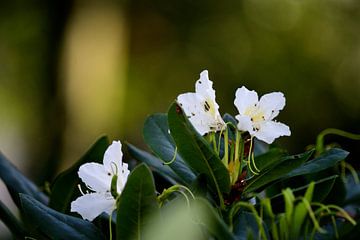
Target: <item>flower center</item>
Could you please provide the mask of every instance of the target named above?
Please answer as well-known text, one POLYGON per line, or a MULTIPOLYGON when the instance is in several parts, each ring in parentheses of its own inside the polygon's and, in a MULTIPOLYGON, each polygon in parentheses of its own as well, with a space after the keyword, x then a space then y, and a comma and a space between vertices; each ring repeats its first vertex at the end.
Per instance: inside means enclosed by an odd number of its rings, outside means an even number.
POLYGON ((265 115, 263 111, 255 104, 255 106, 252 106, 248 107, 244 113, 244 115, 246 115, 250 117, 252 122, 254 123, 264 121, 265 119, 265 115))
POLYGON ((205 99, 204 104, 203 102, 204 110, 206 113, 210 113, 211 115, 215 117, 216 113, 215 108, 213 101, 210 100, 212 99, 205 99))

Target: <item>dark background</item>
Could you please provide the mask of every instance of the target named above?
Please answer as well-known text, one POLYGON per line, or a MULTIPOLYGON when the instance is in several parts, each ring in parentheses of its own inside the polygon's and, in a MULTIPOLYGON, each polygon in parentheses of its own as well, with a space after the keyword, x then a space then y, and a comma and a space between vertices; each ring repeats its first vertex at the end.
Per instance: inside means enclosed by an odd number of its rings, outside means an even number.
MULTIPOLYGON (((169 105, 180 93, 194 91, 194 84, 202 70, 207 69, 214 84, 221 113, 237 114, 233 102, 236 89, 244 85, 262 94, 274 91, 283 91, 288 103, 277 119, 290 126, 293 135, 276 141, 294 153, 302 151, 309 145, 314 143, 317 135, 321 130, 332 127, 360 134, 360 2, 356 0, 253 0, 229 1, 197 0, 149 1, 141 0, 125 1, 15 0, 0 2, 0 150, 30 177, 40 185, 54 177, 56 173, 78 159, 91 143, 102 134, 107 134, 112 139, 125 140, 143 147, 142 125, 147 115, 156 112, 166 112, 169 105)), ((337 142, 352 153, 349 161, 358 167, 359 142, 346 140, 339 137, 329 137, 327 142, 337 142)), ((1 192, 2 199, 7 197, 1 192)))

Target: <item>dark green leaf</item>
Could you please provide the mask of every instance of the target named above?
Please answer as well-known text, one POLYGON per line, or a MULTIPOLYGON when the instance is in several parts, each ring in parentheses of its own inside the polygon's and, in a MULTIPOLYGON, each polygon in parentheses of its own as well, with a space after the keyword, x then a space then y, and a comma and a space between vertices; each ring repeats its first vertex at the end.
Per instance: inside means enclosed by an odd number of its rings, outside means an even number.
POLYGON ((161 161, 161 160, 145 151, 141 150, 137 148, 134 145, 127 143, 126 144, 128 148, 128 152, 137 160, 145 163, 149 166, 163 177, 173 184, 176 184, 176 182, 180 182, 181 183, 182 181, 168 165, 164 165, 161 161))
POLYGON ((180 107, 175 102, 170 108, 168 114, 169 128, 178 148, 178 151, 189 166, 199 173, 203 173, 207 178, 207 180, 213 191, 217 192, 219 198, 222 198, 221 192, 227 193, 230 189, 230 182, 228 170, 225 167, 217 155, 210 146, 208 142, 201 136, 200 136, 192 126, 188 119, 183 113, 180 107))
POLYGON ((355 183, 350 183, 346 184, 346 186, 347 191, 346 192, 345 204, 360 204, 360 185, 355 183))
MULTIPOLYGON (((257 222, 253 213, 245 211, 241 211, 237 216, 234 221, 233 228, 234 235, 235 235, 237 240, 245 240, 249 239, 249 235, 255 237, 255 239, 258 239, 259 227, 257 222)), ((263 225, 265 230, 265 234, 269 237, 269 235, 264 221, 263 225)))
POLYGON ((104 235, 91 223, 82 219, 66 215, 62 213, 56 211, 46 206, 28 195, 20 194, 20 198, 22 207, 22 212, 26 222, 29 224, 31 232, 37 230, 52 239, 70 239, 74 240, 79 239, 79 240, 86 239, 93 240, 100 239, 104 239, 104 235))
POLYGON ((283 159, 279 161, 279 163, 272 168, 266 171, 262 172, 258 175, 254 177, 249 181, 247 182, 247 186, 245 187, 244 192, 250 192, 257 191, 264 186, 274 182, 283 178, 290 172, 295 169, 301 166, 305 162, 309 159, 313 152, 314 151, 309 151, 298 155, 288 156, 283 159))
POLYGON ((80 181, 78 174, 79 167, 85 163, 92 162, 98 162, 102 164, 103 156, 109 144, 109 139, 105 136, 97 140, 92 146, 85 154, 85 155, 78 160, 74 165, 67 170, 58 175, 54 181, 51 188, 51 193, 49 206, 54 209, 60 212, 69 212, 70 203, 80 195, 77 185, 81 182, 80 181))
POLYGON ((313 159, 312 160, 307 162, 303 165, 301 167, 297 168, 285 175, 286 178, 302 175, 320 172, 321 171, 334 166, 339 162, 343 160, 347 157, 349 153, 348 152, 341 149, 334 148, 327 151, 318 157, 313 159))
MULTIPOLYGON (((334 176, 326 177, 326 178, 315 181, 314 180, 315 185, 315 189, 313 195, 313 201, 317 202, 321 202, 325 199, 332 189, 335 182, 335 180, 339 177, 336 175, 332 175, 334 176)), ((304 195, 305 192, 309 185, 309 184, 304 185, 306 186, 297 187, 299 188, 292 189, 292 191, 296 196, 300 195, 300 196, 304 195)), ((272 202, 277 202, 278 205, 282 204, 283 200, 283 196, 282 193, 280 193, 271 197, 272 202)))
POLYGON ((21 224, 17 219, 5 205, 0 201, 0 220, 6 225, 13 235, 15 237, 19 239, 23 239, 25 236, 25 230, 21 224))
POLYGON ((46 205, 48 201, 48 197, 37 188, 37 186, 26 177, 0 152, 0 177, 5 184, 15 204, 19 207, 20 205, 19 193, 24 193, 29 195, 46 205))
POLYGON ((284 157, 285 152, 282 150, 278 148, 272 148, 267 152, 256 157, 255 158, 256 165, 259 170, 262 171, 266 170, 277 164, 278 164, 282 161, 285 160, 284 157))
POLYGON ((176 147, 174 141, 169 133, 169 130, 167 118, 167 114, 155 114, 148 117, 144 125, 143 133, 145 141, 152 150, 162 161, 166 162, 170 162, 176 154, 176 159, 168 166, 189 186, 194 180, 196 176, 195 175, 186 164, 182 158, 180 153, 176 153, 176 147))
POLYGON ((153 177, 149 168, 145 164, 141 164, 134 169, 129 176, 125 187, 120 196, 117 206, 117 228, 116 235, 118 240, 135 239, 141 239, 144 229, 148 223, 148 217, 158 212, 159 208, 157 201, 153 177))

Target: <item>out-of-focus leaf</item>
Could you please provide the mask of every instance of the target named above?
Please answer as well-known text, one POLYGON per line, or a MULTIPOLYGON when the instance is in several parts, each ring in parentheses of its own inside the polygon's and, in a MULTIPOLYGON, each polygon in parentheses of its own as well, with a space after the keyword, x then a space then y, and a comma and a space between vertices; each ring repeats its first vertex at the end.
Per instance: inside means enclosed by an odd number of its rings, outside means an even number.
POLYGON ((128 143, 126 143, 126 144, 128 148, 128 152, 137 160, 145 163, 167 180, 171 183, 174 184, 178 183, 182 183, 182 181, 168 165, 164 165, 161 161, 161 160, 145 151, 139 149, 133 145, 128 143))
POLYGON ((70 203, 80 195, 77 185, 81 182, 78 176, 78 171, 80 166, 85 163, 92 162, 97 162, 101 163, 103 159, 103 156, 109 144, 109 140, 105 135, 95 142, 89 150, 72 166, 57 176, 53 183, 51 187, 51 193, 49 205, 52 208, 60 212, 64 213, 69 212, 70 203))
POLYGON ((45 194, 41 192, 33 182, 26 177, 0 152, 0 177, 5 184, 15 204, 19 207, 20 205, 19 193, 23 193, 31 196, 41 202, 47 205, 48 198, 45 194))
POLYGON ((345 151, 341 149, 334 148, 327 151, 318 157, 315 158, 307 162, 303 165, 301 167, 297 168, 285 175, 286 178, 302 175, 320 172, 321 171, 334 166, 335 165, 339 162, 343 160, 348 156, 349 152, 345 151))
POLYGON ((22 239, 26 236, 25 230, 22 225, 17 219, 5 205, 0 201, 0 219, 8 228, 11 232, 15 238, 22 239))
POLYGON ((225 223, 219 216, 215 211, 211 205, 210 206, 209 202, 204 199, 200 198, 198 198, 192 203, 191 208, 195 215, 200 215, 204 216, 201 218, 200 216, 201 223, 209 233, 217 239, 230 240, 235 239, 233 235, 230 231, 228 226, 225 223))
POLYGON ((220 218, 218 214, 206 199, 197 198, 188 202, 184 201, 183 197, 180 196, 165 204, 161 209, 161 214, 158 215, 150 219, 151 224, 147 227, 144 239, 151 240, 179 240, 218 239, 231 240, 235 239, 225 222, 220 218))
POLYGON ((313 152, 314 151, 309 151, 304 153, 292 156, 288 156, 278 162, 281 162, 272 168, 266 171, 262 172, 247 182, 247 186, 245 187, 244 192, 250 192, 257 191, 266 185, 267 185, 283 178, 290 172, 295 169, 301 166, 305 162, 309 159, 313 152))
POLYGON ((175 143, 170 134, 168 124, 167 118, 167 114, 155 114, 148 117, 144 125, 143 133, 145 141, 151 149, 162 161, 166 162, 170 162, 176 154, 175 160, 172 163, 168 165, 182 180, 182 182, 186 183, 188 186, 194 181, 196 176, 183 160, 180 153, 177 153, 176 147, 175 143))
POLYGON ((24 194, 20 194, 20 198, 22 207, 21 210, 23 214, 24 218, 26 222, 29 226, 29 232, 37 231, 47 236, 51 239, 68 239, 77 240, 87 239, 92 240, 105 239, 104 235, 91 223, 82 219, 71 216, 66 215, 62 213, 56 211, 48 207, 36 200, 32 197, 24 194))
POLYGON ((117 206, 117 216, 116 235, 118 240, 135 239, 141 239, 144 233, 144 229, 148 223, 149 216, 158 213, 159 207, 157 202, 154 181, 150 169, 145 164, 141 164, 134 169, 129 176, 125 187, 120 196, 117 206))
POLYGON ((170 131, 173 138, 176 143, 179 152, 189 166, 199 173, 203 173, 207 178, 207 182, 211 187, 212 191, 217 193, 218 197, 222 199, 222 192, 225 193, 229 192, 230 188, 230 182, 229 173, 221 161, 219 157, 213 150, 205 139, 197 133, 195 129, 192 126, 188 119, 184 114, 181 108, 175 103, 173 103, 168 112, 168 119, 170 131))

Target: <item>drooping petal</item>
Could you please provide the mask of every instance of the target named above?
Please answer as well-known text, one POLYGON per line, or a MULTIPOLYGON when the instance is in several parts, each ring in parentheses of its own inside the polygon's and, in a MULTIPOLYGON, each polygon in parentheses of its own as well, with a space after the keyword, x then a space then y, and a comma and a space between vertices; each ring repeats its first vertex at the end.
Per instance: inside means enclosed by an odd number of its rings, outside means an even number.
POLYGON ((101 192, 103 193, 109 190, 111 184, 112 174, 105 169, 104 166, 98 163, 90 162, 92 163, 87 163, 81 166, 80 167, 78 173, 79 176, 82 180, 88 187, 90 189, 97 192, 101 192))
POLYGON ((259 103, 259 108, 264 112, 264 116, 266 120, 271 120, 275 118, 279 113, 279 111, 283 109, 285 105, 285 98, 283 93, 279 92, 274 92, 272 93, 266 94, 261 97, 259 103))
POLYGON ((71 203, 71 212, 75 212, 79 213, 82 217, 83 219, 91 221, 102 213, 105 212, 109 214, 113 213, 112 212, 115 208, 115 200, 110 194, 90 193, 91 194, 86 194, 77 198, 76 200, 71 203))
POLYGON ((122 159, 123 155, 122 150, 121 151, 122 146, 120 141, 113 141, 111 145, 109 146, 105 152, 104 156, 103 161, 104 166, 107 171, 113 173, 111 174, 116 174, 116 171, 119 171, 119 169, 116 169, 120 167, 122 163, 122 159))
POLYGON ((253 134, 253 125, 250 117, 245 115, 236 115, 235 117, 238 121, 237 128, 242 131, 247 131, 251 134, 253 134))
POLYGON ((258 105, 258 95, 255 91, 251 91, 247 89, 247 88, 243 86, 243 87, 237 89, 235 96, 234 104, 237 108, 240 114, 240 115, 244 115, 246 111, 249 107, 254 107, 257 103, 258 105))
POLYGON ((254 136, 263 141, 269 144, 270 144, 277 138, 281 136, 290 136, 291 134, 289 127, 283 123, 271 121, 264 121, 258 126, 260 126, 258 131, 254 133, 254 136))
POLYGON ((209 71, 205 70, 200 73, 200 79, 196 81, 195 88, 196 93, 204 97, 205 98, 209 98, 213 101, 215 102, 215 91, 212 86, 213 86, 213 82, 208 78, 208 72, 209 71))

